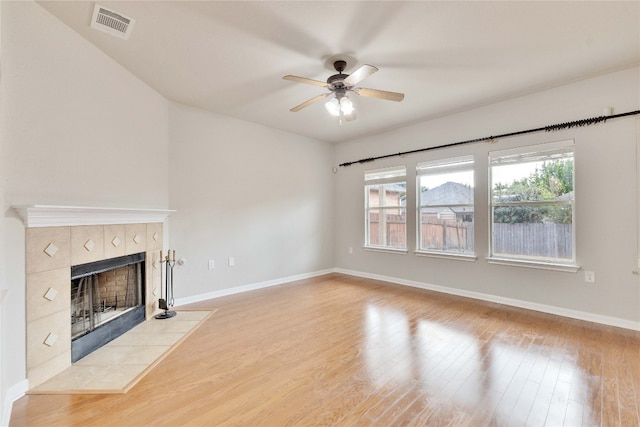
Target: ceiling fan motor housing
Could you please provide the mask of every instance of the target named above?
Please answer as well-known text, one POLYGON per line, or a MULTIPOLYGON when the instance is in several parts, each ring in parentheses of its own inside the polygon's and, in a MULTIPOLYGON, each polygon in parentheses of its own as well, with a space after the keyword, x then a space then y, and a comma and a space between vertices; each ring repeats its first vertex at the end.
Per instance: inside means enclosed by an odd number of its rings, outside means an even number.
POLYGON ((344 82, 343 84, 344 79, 348 77, 348 75, 342 73, 346 67, 347 63, 343 60, 338 60, 334 62, 334 67, 338 73, 329 77, 327 80, 328 85, 329 85, 335 89, 340 89, 345 88, 344 82))

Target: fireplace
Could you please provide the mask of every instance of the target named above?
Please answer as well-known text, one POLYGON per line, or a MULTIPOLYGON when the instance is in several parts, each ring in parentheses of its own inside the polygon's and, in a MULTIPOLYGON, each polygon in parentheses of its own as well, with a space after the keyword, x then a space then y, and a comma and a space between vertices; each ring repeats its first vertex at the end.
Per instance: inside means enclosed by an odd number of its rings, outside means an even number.
MULTIPOLYGON (((23 220, 25 227, 26 279, 26 371, 30 389, 36 387, 72 365, 71 349, 84 335, 91 336, 108 330, 103 325, 96 328, 94 333, 88 334, 77 332, 72 340, 71 315, 71 267, 143 253, 146 261, 140 267, 140 275, 144 292, 139 295, 143 308, 131 310, 106 322, 110 327, 122 322, 133 312, 142 311, 145 319, 149 319, 160 312, 157 298, 161 296, 162 266, 159 256, 163 248, 163 223, 173 211, 152 209, 108 208, 32 205, 13 207, 23 220)), ((108 316, 115 306, 115 296, 113 302, 106 301, 94 305, 108 316)), ((121 307, 121 301, 128 297, 119 295, 117 307, 121 307)))
POLYGON ((73 363, 111 341, 145 320, 145 252, 130 255, 107 259, 71 267, 70 319, 71 323, 71 353, 73 363))

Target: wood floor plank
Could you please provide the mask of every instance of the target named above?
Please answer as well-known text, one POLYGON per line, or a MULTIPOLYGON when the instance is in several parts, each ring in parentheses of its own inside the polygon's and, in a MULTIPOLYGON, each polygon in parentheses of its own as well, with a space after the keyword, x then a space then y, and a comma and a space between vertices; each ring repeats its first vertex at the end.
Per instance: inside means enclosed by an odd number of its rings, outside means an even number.
POLYGON ((367 279, 335 274, 193 304, 187 308, 219 310, 125 395, 27 395, 15 402, 10 426, 200 426, 205 425, 228 426, 512 426, 529 425, 640 426, 640 333, 367 279))
POLYGON ((633 381, 634 375, 640 376, 640 347, 635 347, 626 345, 629 349, 621 355, 621 359, 616 366, 616 373, 618 384, 620 413, 622 425, 635 427, 640 425, 640 414, 637 402, 640 401, 640 396, 633 381))

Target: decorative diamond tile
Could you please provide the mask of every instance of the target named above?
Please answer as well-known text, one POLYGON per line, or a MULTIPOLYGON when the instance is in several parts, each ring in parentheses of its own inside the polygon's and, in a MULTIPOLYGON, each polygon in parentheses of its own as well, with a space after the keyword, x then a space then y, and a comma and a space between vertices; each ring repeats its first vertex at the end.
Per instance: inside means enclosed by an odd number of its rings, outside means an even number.
POLYGON ((137 244, 139 244, 142 239, 140 236, 141 235, 136 234, 133 239, 133 241, 137 244))
POLYGON ((152 237, 153 237, 153 240, 157 242, 159 238, 159 234, 156 232, 155 232, 152 237))
POLYGON ((95 244, 90 238, 84 245, 85 249, 90 252, 95 248, 95 244))
POLYGON ((45 340, 44 339, 44 344, 50 347, 52 347, 55 343, 57 341, 58 337, 57 335, 53 333, 49 333, 45 340))
POLYGON ((56 253, 58 251, 58 247, 53 244, 54 243, 50 243, 44 250, 44 251, 48 256, 53 257, 56 253))
POLYGON ((111 242, 111 243, 114 247, 118 247, 120 245, 121 241, 117 236, 116 237, 115 236, 111 242))
POLYGON ((44 295, 44 298, 50 301, 53 301, 57 295, 58 293, 57 289, 50 287, 44 295))

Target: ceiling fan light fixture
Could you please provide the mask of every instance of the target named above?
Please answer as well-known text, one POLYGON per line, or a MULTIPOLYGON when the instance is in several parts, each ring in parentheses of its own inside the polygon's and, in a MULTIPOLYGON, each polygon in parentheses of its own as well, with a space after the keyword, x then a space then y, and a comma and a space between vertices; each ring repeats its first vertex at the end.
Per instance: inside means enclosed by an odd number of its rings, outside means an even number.
POLYGON ((331 98, 325 105, 325 107, 330 114, 335 117, 338 117, 340 114, 340 105, 339 101, 335 98, 331 98))
POLYGON ((340 109, 344 115, 351 115, 354 111, 354 107, 352 101, 346 96, 345 96, 340 99, 340 109))

